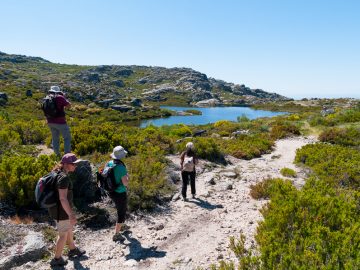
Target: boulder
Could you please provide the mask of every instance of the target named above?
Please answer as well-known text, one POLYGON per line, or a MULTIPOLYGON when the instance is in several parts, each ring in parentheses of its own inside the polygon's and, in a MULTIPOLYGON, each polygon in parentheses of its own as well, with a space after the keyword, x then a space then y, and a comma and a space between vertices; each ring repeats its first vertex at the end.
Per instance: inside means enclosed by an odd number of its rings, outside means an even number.
POLYGON ((206 100, 209 100, 213 98, 213 97, 212 93, 205 91, 201 91, 193 90, 190 92, 194 92, 194 94, 192 96, 192 101, 195 102, 206 100))
POLYGON ((199 107, 205 107, 218 106, 222 104, 219 100, 215 99, 206 99, 208 100, 203 100, 196 103, 195 105, 199 107))
POLYGON ((127 112, 133 109, 133 107, 126 105, 112 105, 111 108, 118 111, 123 112, 127 112))
POLYGON ((0 92, 0 106, 5 105, 7 103, 8 99, 8 97, 6 93, 0 92))
POLYGON ((29 232, 21 242, 11 247, 9 250, 10 255, 5 257, 0 260, 0 269, 10 269, 17 266, 24 264, 31 261, 37 261, 43 258, 48 251, 42 233, 38 232, 29 232))
POLYGON ((125 85, 125 83, 121 80, 116 80, 112 81, 112 84, 118 87, 124 87, 125 85))
POLYGON ((133 98, 135 99, 132 99, 130 103, 131 103, 131 105, 136 107, 140 107, 142 102, 141 99, 137 98, 133 98))
POLYGON ((95 103, 98 103, 101 107, 108 108, 110 104, 118 100, 116 99, 103 99, 105 100, 100 100, 95 103))
POLYGON ((86 73, 81 76, 81 77, 83 81, 91 83, 99 83, 100 81, 100 75, 97 73, 86 73))
POLYGON ((78 164, 75 171, 71 176, 73 182, 73 186, 74 202, 75 206, 80 209, 88 204, 96 201, 100 198, 98 192, 98 186, 97 188, 95 173, 94 173, 89 161, 85 160, 78 164))
POLYGON ((195 131, 193 134, 194 137, 199 136, 200 136, 205 133, 206 133, 206 130, 197 130, 199 131, 195 131))
POLYGON ((150 96, 144 97, 145 100, 150 101, 156 102, 165 101, 168 99, 164 97, 162 97, 159 95, 152 95, 154 96, 150 96))
POLYGON ((133 70, 129 69, 122 69, 118 70, 114 73, 118 76, 128 77, 129 76, 133 74, 134 73, 133 70))
POLYGON ((2 92, 0 92, 0 99, 5 99, 3 100, 8 101, 8 97, 6 93, 2 92))
POLYGON ((29 89, 25 91, 27 92, 25 93, 27 97, 32 97, 33 93, 32 94, 32 90, 29 89))
POLYGON ((108 65, 100 65, 93 69, 95 72, 100 72, 102 73, 107 72, 112 70, 112 66, 108 65))
POLYGON ((85 100, 82 94, 83 93, 77 92, 73 92, 71 96, 73 97, 71 98, 79 102, 83 102, 85 100))
POLYGON ((142 78, 138 80, 138 83, 141 84, 145 84, 149 81, 148 80, 147 78, 142 78))

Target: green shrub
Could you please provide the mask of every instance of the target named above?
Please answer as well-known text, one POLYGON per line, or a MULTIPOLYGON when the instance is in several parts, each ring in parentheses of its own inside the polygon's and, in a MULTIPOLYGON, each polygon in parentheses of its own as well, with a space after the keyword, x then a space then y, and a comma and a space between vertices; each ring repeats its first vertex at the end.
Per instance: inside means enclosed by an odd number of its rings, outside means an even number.
POLYGON ((358 150, 353 149, 337 145, 332 145, 320 143, 307 145, 297 150, 295 162, 309 166, 319 178, 323 179, 329 183, 334 184, 337 186, 356 188, 360 187, 360 154, 358 150))
POLYGON ((279 182, 285 181, 279 178, 274 179, 270 178, 262 180, 262 181, 250 186, 250 194, 252 198, 257 199, 269 199, 270 197, 271 190, 272 186, 279 182))
POLYGON ((193 115, 202 115, 202 112, 198 110, 194 109, 191 109, 183 111, 189 113, 193 115))
POLYGON ((237 158, 244 159, 251 159, 255 157, 260 157, 261 155, 270 151, 275 142, 266 136, 260 135, 244 135, 244 134, 237 137, 236 139, 219 141, 221 148, 224 153, 229 154, 237 158))
POLYGON ((324 131, 319 135, 319 140, 323 142, 327 142, 333 144, 337 144, 345 146, 360 146, 360 129, 355 128, 351 127, 352 128, 331 128, 324 131))
POLYGON ((130 210, 143 209, 150 209, 154 207, 156 201, 160 199, 161 195, 166 195, 171 190, 164 171, 165 165, 164 152, 159 147, 148 144, 140 148, 138 154, 127 159, 126 162, 130 176, 129 189, 129 206, 130 210))
POLYGON ((290 136, 297 135, 301 135, 299 126, 294 124, 293 122, 285 121, 280 121, 278 122, 274 122, 272 125, 270 134, 273 139, 279 139, 284 138, 290 136))
POLYGON ((234 132, 239 129, 239 124, 237 123, 226 120, 220 120, 222 121, 217 121, 217 122, 213 124, 214 128, 214 131, 222 136, 227 136, 231 135, 232 132, 234 132))
POLYGON ((280 171, 281 174, 286 177, 291 177, 295 178, 297 176, 296 172, 292 169, 288 168, 282 168, 280 171))
POLYGON ((302 190, 298 191, 289 184, 282 183, 277 192, 271 192, 271 201, 262 211, 265 220, 260 222, 257 232, 256 239, 259 245, 260 254, 263 269, 355 269, 359 267, 360 260, 358 249, 360 242, 358 231, 360 227, 358 206, 359 200, 359 192, 339 192, 324 182, 314 179, 309 179, 302 190))
POLYGON ((12 202, 17 206, 25 206, 34 202, 34 192, 35 186, 40 177, 46 174, 51 170, 55 163, 55 156, 45 156, 43 155, 38 158, 34 158, 29 156, 6 156, 2 158, 0 165, 0 200, 6 200, 12 202))

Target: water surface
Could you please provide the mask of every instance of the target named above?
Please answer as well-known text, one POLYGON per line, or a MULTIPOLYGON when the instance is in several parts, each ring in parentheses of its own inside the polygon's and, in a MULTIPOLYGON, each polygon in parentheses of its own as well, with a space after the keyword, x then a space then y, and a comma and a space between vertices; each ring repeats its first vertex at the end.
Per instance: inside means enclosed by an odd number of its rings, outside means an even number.
POLYGON ((200 125, 204 124, 213 123, 222 120, 237 121, 237 117, 241 116, 245 116, 250 119, 254 119, 262 117, 272 117, 277 115, 286 114, 285 112, 274 112, 262 110, 257 110, 247 107, 209 107, 203 108, 185 107, 165 106, 161 106, 161 108, 167 109, 175 111, 183 111, 191 109, 194 109, 202 112, 202 115, 186 116, 172 116, 165 118, 150 119, 141 121, 140 127, 145 127, 151 124, 155 126, 159 126, 168 125, 178 124, 182 123, 188 125, 200 125))

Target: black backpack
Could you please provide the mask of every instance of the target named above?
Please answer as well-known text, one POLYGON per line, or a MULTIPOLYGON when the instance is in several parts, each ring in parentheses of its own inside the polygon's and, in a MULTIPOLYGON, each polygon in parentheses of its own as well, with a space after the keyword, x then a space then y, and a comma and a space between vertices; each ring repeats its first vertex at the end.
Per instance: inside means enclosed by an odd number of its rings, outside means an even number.
POLYGON ((113 192, 123 183, 117 184, 116 181, 114 171, 114 167, 115 169, 116 165, 121 164, 126 167, 124 163, 121 161, 116 160, 115 162, 114 160, 115 166, 111 167, 106 167, 106 170, 104 169, 96 173, 97 175, 97 181, 100 187, 101 188, 106 191, 109 192, 113 192))
POLYGON ((43 109, 44 115, 48 118, 54 118, 59 116, 59 111, 57 107, 56 100, 56 96, 51 94, 42 99, 41 106, 42 111, 43 109))
POLYGON ((58 172, 54 171, 53 171, 39 179, 36 185, 35 192, 35 197, 36 201, 41 208, 49 208, 57 205, 59 200, 58 198, 58 194, 56 186, 58 176, 58 172))

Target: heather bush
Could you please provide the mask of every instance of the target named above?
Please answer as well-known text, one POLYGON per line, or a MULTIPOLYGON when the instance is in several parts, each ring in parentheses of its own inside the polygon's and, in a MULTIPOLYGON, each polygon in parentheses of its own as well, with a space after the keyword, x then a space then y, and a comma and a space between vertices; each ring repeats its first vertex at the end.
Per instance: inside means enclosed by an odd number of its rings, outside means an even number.
POLYGON ((164 153, 159 147, 148 144, 140 148, 137 155, 126 159, 125 163, 126 163, 130 177, 129 188, 129 206, 130 210, 145 209, 150 209, 154 207, 156 202, 159 201, 161 196, 167 195, 171 190, 171 186, 167 181, 164 169, 166 164, 164 153))
POLYGON ((222 151, 225 153, 241 159, 251 159, 255 157, 260 157, 262 154, 267 153, 271 150, 275 142, 266 136, 262 135, 247 135, 243 134, 234 139, 230 140, 225 140, 219 141, 222 151))
POLYGON ((5 200, 14 203, 17 207, 29 205, 34 202, 34 191, 36 183, 40 177, 46 174, 51 170, 55 163, 55 156, 45 156, 43 155, 37 158, 25 155, 19 156, 5 156, 1 159, 0 166, 0 200, 5 200))
POLYGON ((360 145, 360 129, 358 128, 351 127, 349 128, 331 128, 324 131, 319 135, 319 140, 323 142, 327 142, 333 144, 337 144, 345 146, 350 146, 359 147, 360 145))
POLYGON ((256 237, 259 247, 262 269, 359 269, 360 261, 358 250, 360 243, 358 232, 360 227, 358 206, 360 194, 356 191, 340 191, 324 182, 313 178, 308 180, 303 189, 298 192, 291 184, 282 183, 275 192, 271 192, 271 202, 263 208, 262 213, 265 219, 259 224, 256 237))
POLYGON ((293 169, 287 168, 282 168, 280 171, 281 174, 286 177, 290 177, 294 178, 298 175, 296 173, 293 169))
POLYGON ((272 123, 271 127, 270 136, 274 139, 279 139, 284 138, 290 136, 296 135, 300 135, 300 129, 299 125, 296 125, 295 123, 287 121, 277 121, 273 123, 272 123))
POLYGON ((277 178, 267 178, 255 184, 250 186, 250 196, 255 199, 269 199, 270 197, 271 190, 272 186, 279 182, 285 181, 283 179, 277 178))
POLYGON ((231 135, 232 132, 234 132, 239 129, 239 124, 237 123, 225 120, 221 120, 213 124, 214 130, 214 131, 222 136, 227 136, 231 135))
POLYGON ((307 145, 296 151, 295 162, 306 165, 306 166, 310 167, 319 178, 323 179, 329 183, 342 187, 347 187, 356 188, 360 187, 360 152, 357 150, 342 146, 318 143, 316 144, 307 145))

